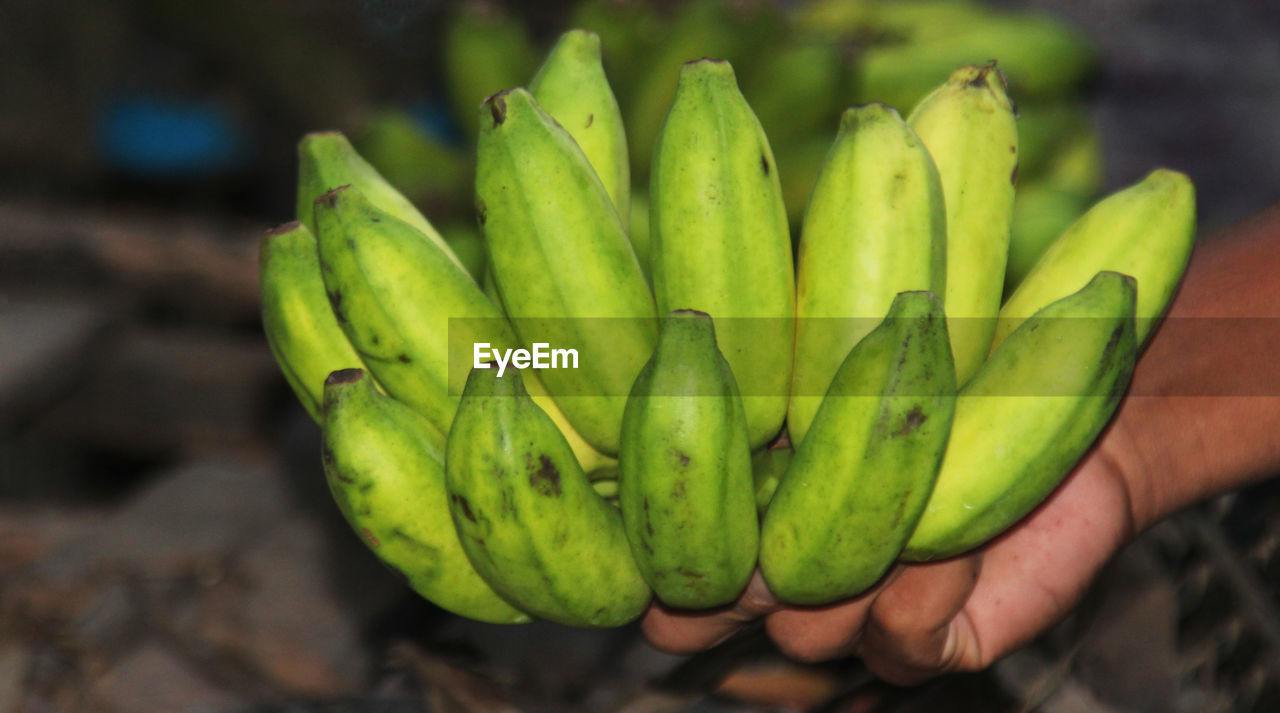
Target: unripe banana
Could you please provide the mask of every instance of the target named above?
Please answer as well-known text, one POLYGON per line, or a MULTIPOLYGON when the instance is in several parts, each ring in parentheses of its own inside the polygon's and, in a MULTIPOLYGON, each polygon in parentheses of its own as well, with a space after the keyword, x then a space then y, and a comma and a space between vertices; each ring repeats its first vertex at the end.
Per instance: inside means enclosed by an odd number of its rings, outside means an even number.
POLYGON ((503 5, 485 0, 467 0, 455 4, 456 9, 449 20, 443 41, 442 53, 444 79, 454 116, 463 133, 474 140, 476 127, 473 121, 476 106, 487 96, 511 86, 522 85, 537 67, 537 54, 528 31, 523 22, 503 9, 503 5))
POLYGON ((651 593, 632 559, 620 512, 597 494, 554 424, 527 396, 517 369, 498 377, 496 369, 472 369, 446 448, 446 469, 450 508, 462 546, 476 569, 502 597, 535 616, 569 625, 600 627, 619 626, 639 617, 650 601, 651 593))
POLYGON ((726 604, 737 598, 747 584, 756 563, 758 529, 745 413, 731 366, 718 349, 711 317, 701 312, 680 309, 665 317, 654 354, 638 375, 624 414, 619 467, 619 498, 627 535, 636 564, 658 598, 671 607, 706 608, 726 604))
POLYGON ((938 41, 981 26, 1000 14, 986 3, 969 0, 876 0, 863 3, 848 3, 855 5, 862 4, 867 15, 860 27, 850 28, 865 35, 871 35, 874 44, 890 44, 907 42, 922 43, 938 41))
POLYGON ((654 293, 659 313, 688 308, 708 313, 717 321, 718 342, 742 391, 751 447, 762 447, 776 436, 785 420, 793 354, 795 291, 790 235, 775 159, 763 130, 737 86, 733 69, 727 61, 702 59, 682 65, 674 102, 658 139, 651 179, 651 253, 654 293))
POLYGON ((373 206, 416 228, 458 265, 463 267, 441 235, 412 203, 389 183, 366 161, 358 154, 344 135, 336 131, 309 133, 298 143, 299 173, 297 217, 317 237, 319 232, 314 214, 314 203, 320 196, 340 187, 351 185, 359 189, 373 206))
POLYGON ((568 26, 584 28, 597 33, 601 39, 604 65, 620 94, 633 86, 636 73, 645 66, 649 54, 662 38, 665 22, 650 0, 583 0, 575 4, 568 19, 568 26))
POLYGON ((650 203, 647 189, 639 188, 632 191, 631 197, 630 220, 628 227, 628 237, 648 283, 652 286, 651 259, 651 244, 650 203))
POLYGON ((772 594, 791 604, 818 605, 855 595, 875 584, 894 561, 911 534, 929 498, 947 442, 956 400, 955 377, 942 302, 929 292, 904 292, 895 299, 883 322, 852 349, 838 371, 805 438, 799 447, 769 506, 761 530, 760 569, 772 594))
POLYGON ((510 344, 515 340, 499 311, 485 297, 472 279, 419 231, 374 206, 357 187, 344 187, 323 195, 316 203, 320 264, 327 292, 340 324, 377 379, 393 397, 421 411, 442 434, 449 431, 466 371, 461 365, 470 363, 471 343, 510 344), (449 362, 451 356, 457 360, 451 373, 449 362))
POLYGON ((476 571, 464 553, 451 518, 445 486, 443 440, 433 425, 411 408, 379 393, 361 369, 336 370, 325 382, 322 459, 331 493, 349 524, 379 559, 401 574, 416 592, 449 612, 492 623, 524 623, 531 618, 497 595, 476 571))
POLYGON ((1018 137, 1014 107, 1006 95, 1004 77, 993 65, 961 67, 916 106, 907 121, 924 143, 938 168, 945 200, 946 218, 946 311, 958 383, 963 385, 987 357, 1002 297, 1018 165, 1018 137))
POLYGON ((1196 228, 1194 187, 1187 175, 1167 169, 1157 169, 1137 184, 1117 192, 1097 203, 1049 247, 1001 308, 993 343, 993 350, 1026 319, 1049 304, 1080 289, 1099 271, 1110 270, 1135 277, 1138 284, 1136 313, 1138 342, 1142 344, 1172 297, 1189 258, 1196 228))
POLYGON ((826 135, 815 135, 788 147, 776 154, 784 200, 787 208, 788 218, 792 228, 793 251, 800 237, 803 218, 809 200, 831 146, 831 140, 826 135))
POLYGON ((456 220, 443 225, 441 231, 445 240, 468 274, 479 285, 483 285, 486 279, 486 256, 482 233, 472 220, 456 220))
POLYGON ((941 184, 936 168, 923 143, 892 108, 877 103, 845 110, 837 137, 825 162, 806 211, 798 253, 796 355, 787 424, 792 443, 799 446, 837 369, 851 349, 880 322, 898 293, 925 289, 941 297, 946 289, 946 217, 941 184))
POLYGON ((1106 425, 1125 392, 1137 353, 1134 316, 1138 286, 1130 276, 1100 271, 1083 289, 1043 308, 1010 335, 959 393, 950 440, 932 496, 901 557, 915 562, 948 557, 975 548, 1014 524, 1048 496, 1071 470, 1106 425))
POLYGON ((694 0, 683 4, 666 28, 660 41, 643 63, 631 91, 627 92, 622 103, 633 166, 636 176, 647 177, 657 138, 667 111, 672 103, 678 78, 678 68, 682 63, 704 57, 731 57, 737 55, 746 38, 736 33, 729 4, 721 0, 694 0))
POLYGON ((865 34, 876 7, 869 2, 851 2, 847 0, 804 0, 793 5, 789 20, 792 27, 803 35, 833 44, 865 34))
POLYGON ((1008 257, 1005 273, 1005 295, 1011 295, 1045 251, 1089 208, 1092 202, 1091 196, 1058 189, 1039 179, 1019 184, 1015 200, 1008 257))
POLYGON ((1055 171, 1054 167, 1068 144, 1092 143, 1094 155, 1090 169, 1085 175, 1089 190, 1098 190, 1101 174, 1101 157, 1097 147, 1099 140, 1091 121, 1089 107, 1082 98, 1066 98, 1050 102, 1019 101, 1017 105, 1018 114, 1017 121, 1019 141, 1019 188, 1028 181, 1055 171))
POLYGON ((583 30, 572 30, 562 35, 527 88, 542 109, 560 124, 573 138, 592 166, 617 210, 625 229, 630 217, 630 170, 627 145, 621 113, 601 63, 601 45, 599 36, 592 32, 583 30))
MULTIPOLYGON (((428 211, 466 205, 470 198, 472 179, 470 157, 460 148, 422 126, 410 113, 402 109, 378 109, 364 124, 360 132, 352 137, 358 151, 378 173, 415 205, 422 206, 428 211)), ((324 193, 334 185, 319 192, 324 193)))
POLYGON ((1096 52, 1087 39, 1077 31, 1051 16, 1032 12, 1014 13, 988 13, 977 22, 953 20, 930 22, 946 33, 919 37, 899 43, 868 47, 859 56, 854 69, 855 97, 883 101, 894 106, 911 106, 946 78, 958 66, 986 62, 997 57, 1016 96, 1029 98, 1059 96, 1074 90, 1093 70, 1097 63, 1096 52))
MULTIPOLYGON (((1087 116, 1082 116, 1053 147, 1053 154, 1045 158, 1038 176, 1023 182, 1021 169, 1014 207, 1008 261, 1005 274, 1005 295, 1011 295, 1037 261, 1054 241, 1091 206, 1102 187, 1103 173, 1103 159, 1100 138, 1087 120, 1087 116)), ((1026 120, 1020 115, 1019 122, 1020 137, 1026 120)))
POLYGON ((321 275, 315 238, 305 226, 298 222, 290 222, 269 231, 261 241, 259 255, 259 275, 263 325, 268 344, 288 382, 302 404, 317 423, 321 421, 324 381, 335 370, 363 366, 363 362, 346 338, 330 307, 321 275))
POLYGON ((578 368, 543 370, 542 379, 572 424, 596 449, 616 454, 626 394, 656 342, 657 322, 653 299, 618 216, 600 180, 571 136, 543 111, 525 89, 512 89, 490 97, 482 108, 477 171, 477 204, 497 287, 516 332, 526 344, 542 341, 557 349, 577 349, 578 368))
MULTIPOLYGON (((320 267, 329 300, 344 332, 377 379, 391 395, 423 413, 442 434, 449 432, 467 369, 474 360, 474 344, 487 343, 498 349, 515 348, 516 337, 499 309, 485 297, 475 282, 431 241, 408 224, 373 206, 356 187, 343 187, 322 196, 316 203, 320 267)), ((573 432, 537 382, 530 380, 543 408, 555 416, 586 467, 594 467, 602 457, 573 432)))
POLYGON ((760 452, 754 455, 752 459, 753 478, 757 511, 759 516, 763 518, 774 495, 792 460, 794 452, 790 447, 775 447, 760 452))
POLYGON ((844 62, 838 44, 821 42, 801 42, 775 48, 756 65, 753 73, 739 72, 742 92, 778 153, 815 134, 821 134, 841 109, 841 88, 845 82, 844 62))

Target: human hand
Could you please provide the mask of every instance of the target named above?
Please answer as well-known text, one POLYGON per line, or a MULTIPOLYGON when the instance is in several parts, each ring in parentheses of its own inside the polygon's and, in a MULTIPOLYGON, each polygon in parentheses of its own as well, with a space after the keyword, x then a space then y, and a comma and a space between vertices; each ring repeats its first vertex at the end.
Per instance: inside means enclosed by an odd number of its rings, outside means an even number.
POLYGON ((785 654, 800 661, 818 661, 857 654, 872 672, 890 683, 912 684, 944 672, 980 670, 1025 643, 1065 615, 1080 598, 1103 565, 1135 532, 1129 482, 1108 445, 1122 439, 1107 437, 1036 511, 998 538, 968 554, 938 562, 896 565, 874 588, 854 598, 819 607, 794 607, 776 601, 757 571, 736 604, 709 612, 673 610, 654 603, 642 621, 644 633, 656 647, 671 652, 686 653, 712 647, 751 621, 763 617, 768 635, 785 654))

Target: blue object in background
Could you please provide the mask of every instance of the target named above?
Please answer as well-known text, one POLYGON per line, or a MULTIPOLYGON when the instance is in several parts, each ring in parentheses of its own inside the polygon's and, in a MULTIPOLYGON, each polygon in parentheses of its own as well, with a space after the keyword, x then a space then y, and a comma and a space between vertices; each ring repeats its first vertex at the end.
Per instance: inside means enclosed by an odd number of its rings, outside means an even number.
POLYGON ((462 133, 455 124, 446 105, 434 99, 421 99, 410 104, 407 109, 415 124, 426 134, 443 141, 451 146, 459 147, 463 144, 464 138, 462 133))
POLYGON ((98 117, 98 149, 101 159, 111 170, 141 178, 160 179, 212 177, 243 167, 249 156, 249 139, 226 107, 211 99, 189 100, 146 94, 119 95, 107 103, 98 117))

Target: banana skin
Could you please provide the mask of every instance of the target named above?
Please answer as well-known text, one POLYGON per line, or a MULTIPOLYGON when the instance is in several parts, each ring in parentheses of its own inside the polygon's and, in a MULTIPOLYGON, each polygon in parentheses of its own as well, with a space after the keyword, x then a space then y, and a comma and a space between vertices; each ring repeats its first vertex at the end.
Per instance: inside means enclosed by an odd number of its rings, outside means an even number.
POLYGON ((956 399, 954 368, 941 300, 928 292, 904 292, 896 297, 882 323, 851 350, 836 375, 804 441, 799 446, 767 509, 761 531, 760 569, 771 592, 784 602, 801 605, 818 605, 853 596, 872 586, 898 557, 929 499, 948 440, 956 399))
POLYGON ((763 129, 739 89, 732 66, 727 61, 704 59, 682 65, 673 104, 658 139, 651 179, 650 249, 655 300, 660 314, 686 308, 708 313, 716 320, 716 339, 741 389, 752 449, 764 446, 778 434, 785 420, 794 347, 795 286, 789 229, 776 163, 763 129))
POLYGON ((1018 171, 1018 135, 1014 108, 1007 95, 1004 77, 994 64, 962 67, 918 104, 906 121, 925 144, 939 171, 946 208, 946 308, 958 383, 964 384, 987 357, 1000 307, 1014 204, 1014 186, 1018 171))
POLYGON ((758 528, 745 412, 730 365, 718 350, 711 316, 691 310, 679 310, 665 317, 654 354, 636 379, 624 413, 618 471, 619 500, 634 560, 658 598, 671 607, 706 608, 731 603, 744 589, 756 564, 758 528))
POLYGON ((923 142, 892 108, 878 103, 847 109, 841 119, 839 132, 824 164, 807 209, 798 250, 796 351, 787 426, 793 444, 800 445, 833 377, 849 351, 878 324, 899 292, 927 290, 940 297, 946 294, 946 215, 939 173, 923 142))
MULTIPOLYGON (((357 187, 347 186, 329 192, 316 201, 319 258, 325 289, 339 325, 386 392, 423 413, 442 434, 449 432, 476 343, 487 343, 496 348, 513 348, 518 342, 502 312, 483 294, 472 278, 421 232, 372 205, 357 187)), ((605 459, 576 433, 536 379, 529 380, 540 406, 557 422, 585 467, 596 467, 605 459)))
POLYGON ((901 557, 908 561, 923 561, 953 556, 976 547, 1013 525, 1047 497, 1073 468, 1111 418, 1125 391, 1136 359, 1137 347, 1134 315, 1138 285, 1132 277, 1113 272, 1099 272, 1083 289, 1043 308, 1011 334, 959 393, 950 440, 932 496, 901 557))
POLYGON ((1138 285, 1135 317, 1138 343, 1143 344, 1171 299, 1188 262, 1196 233, 1195 187, 1186 175, 1169 169, 1155 169, 1141 181, 1102 199, 1070 226, 1038 260, 1001 308, 992 347, 993 351, 1028 318, 1047 305, 1081 289, 1098 271, 1114 271, 1134 277, 1138 285))
POLYGON ((620 626, 637 618, 649 604, 651 592, 633 560, 619 511, 598 495, 553 422, 527 397, 519 371, 512 369, 500 377, 491 369, 472 369, 446 449, 446 478, 450 510, 463 548, 476 570, 501 596, 536 617, 583 628, 620 626))
POLYGON ((345 135, 337 131, 307 133, 299 142, 297 148, 299 167, 297 198, 297 218, 316 236, 319 232, 313 206, 319 197, 337 188, 350 185, 356 187, 372 205, 414 227, 456 264, 465 269, 445 240, 436 229, 411 201, 389 183, 376 169, 357 152, 345 135))
POLYGON ((525 623, 532 619, 496 594, 471 565, 455 532, 445 490, 443 441, 433 425, 412 409, 378 392, 365 372, 359 368, 334 371, 325 382, 322 459, 330 490, 344 517, 373 553, 402 576, 417 593, 450 612, 490 623, 525 623))
POLYGON ((571 136, 541 109, 527 90, 516 88, 490 97, 481 108, 477 168, 477 208, 489 250, 491 272, 504 308, 523 344, 544 342, 562 349, 576 349, 579 355, 578 369, 550 369, 539 372, 545 385, 574 427, 588 442, 606 454, 617 454, 622 414, 631 384, 653 349, 658 327, 653 297, 617 213, 595 171, 571 136))
POLYGON ((578 145, 601 181, 626 229, 630 216, 630 170, 626 135, 620 110, 602 66, 600 37, 593 32, 577 29, 562 34, 527 87, 540 106, 568 132, 578 145))
POLYGON ((363 367, 363 361, 348 341, 330 307, 320 271, 315 238, 305 226, 297 221, 281 225, 265 234, 260 243, 259 256, 259 290, 262 304, 261 318, 269 347, 293 391, 312 418, 319 424, 322 416, 324 381, 332 371, 341 369, 363 367))

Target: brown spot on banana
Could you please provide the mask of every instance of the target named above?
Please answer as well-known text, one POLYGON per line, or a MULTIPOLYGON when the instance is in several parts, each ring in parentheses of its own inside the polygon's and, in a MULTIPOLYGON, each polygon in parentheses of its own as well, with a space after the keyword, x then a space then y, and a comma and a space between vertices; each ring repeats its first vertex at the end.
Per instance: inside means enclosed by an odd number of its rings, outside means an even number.
POLYGON ((469 502, 465 497, 457 494, 450 494, 450 500, 461 509, 464 517, 468 520, 474 523, 478 521, 470 507, 469 502))
POLYGON ((546 454, 539 456, 540 467, 529 475, 529 483, 541 494, 545 496, 557 496, 561 495, 560 480, 560 474, 556 466, 546 454))
POLYGON ((899 437, 908 435, 916 430, 926 422, 927 418, 918 405, 915 406, 907 413, 902 425, 890 435, 894 437, 899 437))
POLYGON ((495 126, 501 125, 505 120, 507 112, 504 97, 511 90, 504 90, 489 97, 485 101, 489 106, 490 110, 495 126))

